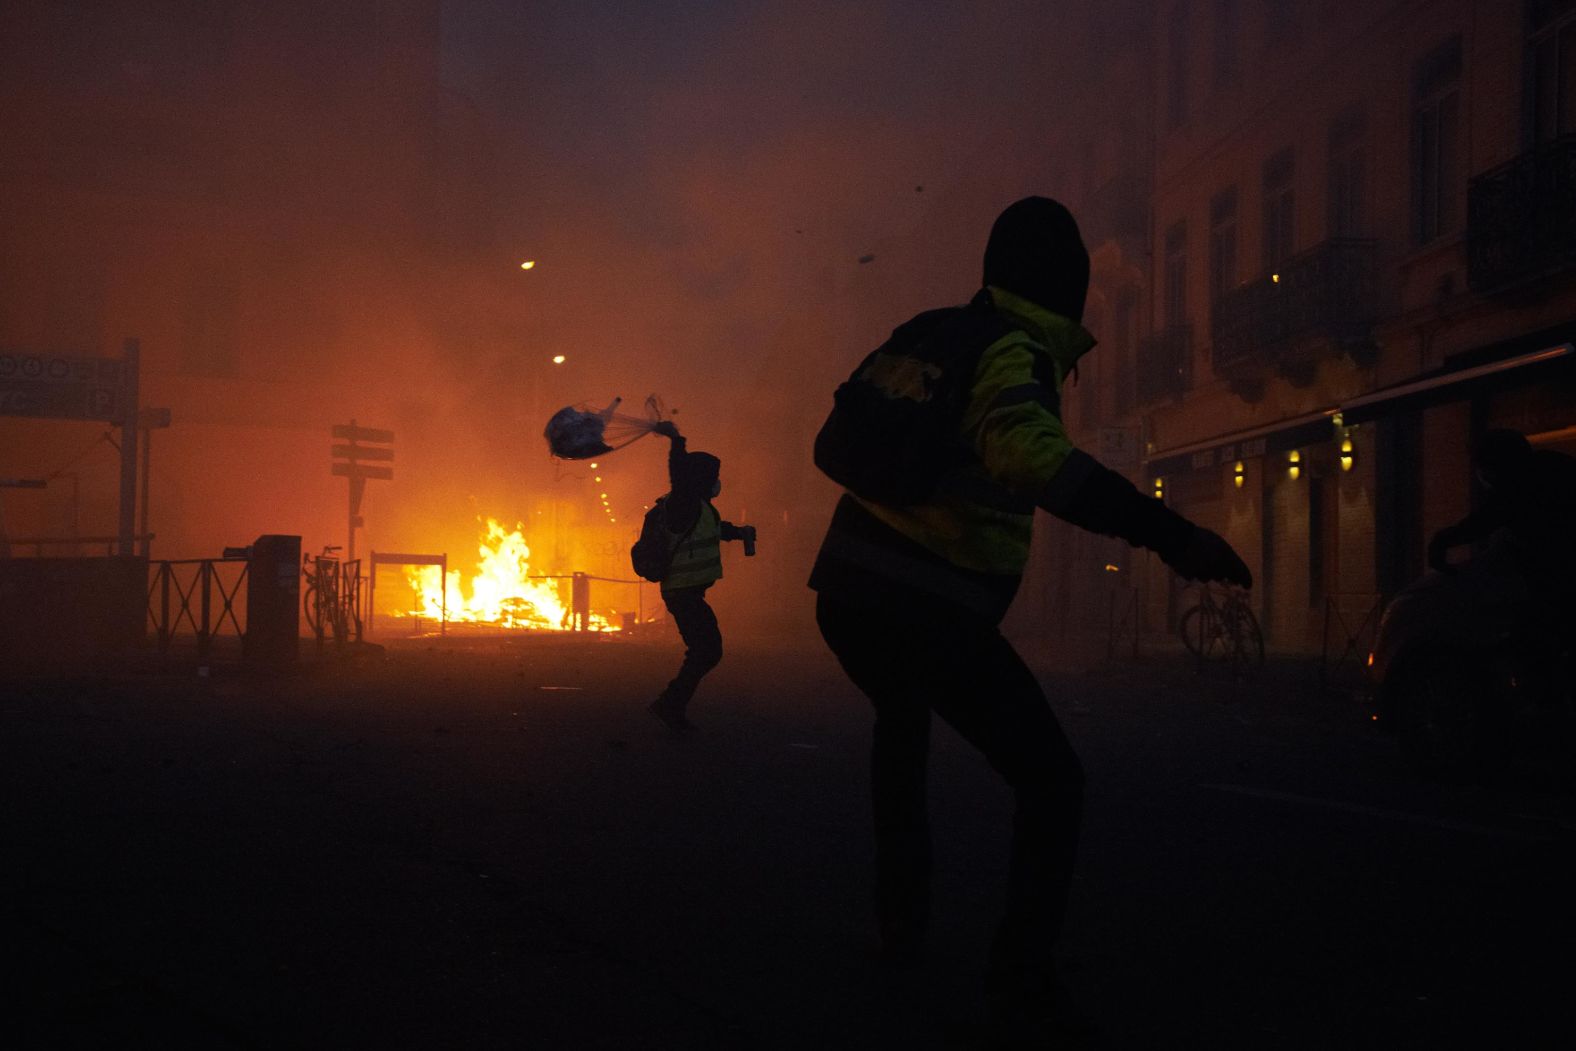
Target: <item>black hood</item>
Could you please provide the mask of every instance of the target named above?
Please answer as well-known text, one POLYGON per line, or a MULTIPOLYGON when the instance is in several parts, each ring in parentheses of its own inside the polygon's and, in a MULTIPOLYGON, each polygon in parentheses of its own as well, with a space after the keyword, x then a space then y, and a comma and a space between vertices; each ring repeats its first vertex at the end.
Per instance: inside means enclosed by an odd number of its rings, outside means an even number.
POLYGON ((984 284, 1003 288, 1042 307, 1080 323, 1082 319, 1090 273, 1089 257, 1073 215, 1063 205, 1049 198, 1034 196, 1021 199, 1004 210, 994 223, 985 252, 983 268, 984 284))
POLYGON ((699 494, 704 497, 709 495, 714 484, 718 481, 720 474, 720 461, 718 457, 704 452, 687 452, 683 461, 684 486, 688 491, 699 494))

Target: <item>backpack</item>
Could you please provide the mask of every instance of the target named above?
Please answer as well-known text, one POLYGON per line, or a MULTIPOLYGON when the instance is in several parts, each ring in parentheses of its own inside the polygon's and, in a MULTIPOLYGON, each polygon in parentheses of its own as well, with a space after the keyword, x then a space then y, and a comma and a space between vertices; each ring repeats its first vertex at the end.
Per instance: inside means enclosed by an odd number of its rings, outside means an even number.
POLYGON ((685 542, 699 523, 699 514, 694 523, 675 542, 667 528, 665 520, 665 497, 659 497, 644 516, 640 535, 630 551, 631 565, 639 577, 652 582, 661 582, 667 575, 677 548, 685 542))
POLYGON ((823 473, 859 498, 897 507, 926 501, 933 493, 942 477, 969 455, 958 440, 958 431, 970 394, 974 373, 985 349, 1018 327, 978 299, 971 305, 924 312, 893 331, 888 340, 868 355, 834 394, 834 407, 816 437, 813 461, 823 473))

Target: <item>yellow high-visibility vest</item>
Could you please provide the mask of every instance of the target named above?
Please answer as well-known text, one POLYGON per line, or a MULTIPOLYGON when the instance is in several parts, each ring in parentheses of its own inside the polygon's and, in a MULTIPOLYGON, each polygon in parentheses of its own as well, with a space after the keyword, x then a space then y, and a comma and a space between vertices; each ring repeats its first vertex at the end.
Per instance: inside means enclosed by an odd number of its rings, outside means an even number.
POLYGON ((709 585, 723 576, 720 550, 721 520, 719 512, 708 502, 703 502, 695 528, 676 546, 668 572, 660 585, 663 592, 709 585))

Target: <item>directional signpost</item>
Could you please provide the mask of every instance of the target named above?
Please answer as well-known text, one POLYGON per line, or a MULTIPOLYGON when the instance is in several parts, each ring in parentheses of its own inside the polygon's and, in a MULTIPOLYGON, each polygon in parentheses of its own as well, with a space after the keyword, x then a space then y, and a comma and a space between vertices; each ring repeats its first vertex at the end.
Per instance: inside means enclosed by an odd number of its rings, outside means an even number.
POLYGON ((336 441, 331 450, 332 457, 331 474, 349 479, 348 541, 346 551, 346 562, 355 560, 356 530, 365 523, 359 513, 367 479, 392 480, 393 468, 387 463, 394 459, 394 451, 390 446, 394 439, 393 431, 359 427, 354 419, 347 425, 334 425, 330 434, 336 441))

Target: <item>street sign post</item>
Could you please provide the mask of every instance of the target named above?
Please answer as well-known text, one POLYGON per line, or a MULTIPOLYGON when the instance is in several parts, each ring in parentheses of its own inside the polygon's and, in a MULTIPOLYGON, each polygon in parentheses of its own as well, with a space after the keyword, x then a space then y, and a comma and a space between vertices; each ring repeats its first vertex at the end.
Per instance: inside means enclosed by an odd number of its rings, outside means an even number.
POLYGON ((367 461, 393 461, 395 451, 387 446, 394 441, 394 433, 388 430, 359 427, 353 419, 348 425, 333 425, 330 435, 341 443, 331 445, 331 475, 348 479, 349 501, 346 562, 356 559, 356 529, 365 523, 359 513, 367 479, 392 480, 393 470, 391 466, 381 466, 367 461))

